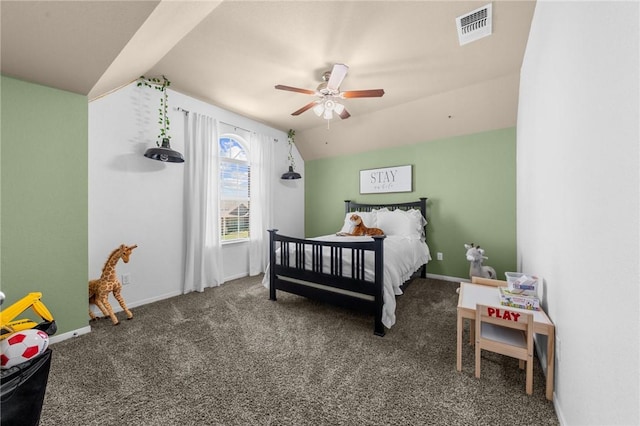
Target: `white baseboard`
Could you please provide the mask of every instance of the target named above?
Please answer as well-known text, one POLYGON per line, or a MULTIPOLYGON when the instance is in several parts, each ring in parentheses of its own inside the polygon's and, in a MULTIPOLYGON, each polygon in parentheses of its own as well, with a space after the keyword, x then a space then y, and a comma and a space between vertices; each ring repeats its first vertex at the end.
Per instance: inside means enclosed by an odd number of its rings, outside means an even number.
POLYGON ((242 278, 249 276, 249 274, 245 272, 243 273, 241 273, 233 275, 226 277, 223 278, 224 280, 223 284, 229 281, 242 278))
POLYGON ((554 389, 553 400, 553 404, 556 411, 556 414, 558 418, 560 426, 564 426, 568 424, 562 411, 555 391, 554 389))
POLYGON ((437 279, 438 280, 449 281, 458 283, 463 282, 469 282, 471 281, 467 278, 463 278, 453 277, 443 275, 433 274, 427 273, 427 278, 437 279))
MULTIPOLYGON (((183 294, 180 290, 167 293, 129 303, 127 303, 128 308, 132 309, 141 306, 183 294)), ((122 312, 123 310, 119 305, 119 304, 112 299, 110 299, 110 303, 112 307, 114 313, 122 312)), ((90 309, 98 317, 102 316, 101 311, 95 305, 91 305, 90 309)))
MULTIPOLYGON (((51 336, 49 342, 52 344, 83 335, 91 332, 91 328, 89 325, 79 329, 73 330, 62 334, 51 336)), ((141 300, 128 304, 128 307, 132 309, 144 305, 183 294, 179 291, 175 291, 169 293, 141 300)), ((111 303, 114 313, 122 312, 122 309, 118 303, 111 303)), ((98 308, 92 304, 91 309, 99 318, 102 314, 98 308)))
MULTIPOLYGON (((160 295, 140 300, 134 302, 127 307, 133 308, 137 307, 162 300, 181 295, 184 294, 180 291, 175 291, 161 295, 160 295)), ((118 310, 114 310, 114 312, 119 312, 123 310, 118 306, 118 310)), ((113 302, 111 306, 114 306, 113 302)))
POLYGON ((51 345, 52 344, 62 341, 85 334, 90 333, 91 329, 90 325, 85 327, 68 332, 50 337, 49 341, 51 345))

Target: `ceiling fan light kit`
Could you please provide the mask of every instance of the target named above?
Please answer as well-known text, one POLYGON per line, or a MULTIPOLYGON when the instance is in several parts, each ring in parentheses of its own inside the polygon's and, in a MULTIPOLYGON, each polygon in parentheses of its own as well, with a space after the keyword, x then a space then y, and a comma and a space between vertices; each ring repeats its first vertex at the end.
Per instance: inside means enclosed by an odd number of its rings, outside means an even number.
POLYGON ((337 101, 341 99, 372 97, 381 97, 385 94, 383 89, 360 90, 354 91, 340 91, 340 86, 345 78, 349 68, 346 64, 334 64, 333 70, 324 72, 322 78, 323 82, 319 84, 316 90, 303 89, 284 85, 276 85, 275 88, 281 90, 291 91, 308 95, 316 96, 320 99, 311 102, 299 109, 293 112, 292 115, 297 116, 310 109, 318 116, 329 121, 333 118, 334 111, 341 119, 346 119, 351 116, 343 104, 337 101))
POLYGON ((331 97, 319 102, 313 109, 314 113, 319 117, 321 116, 327 120, 331 120, 333 117, 333 111, 340 116, 344 113, 345 109, 344 105, 335 101, 331 97))
POLYGON ((323 115, 324 109, 325 109, 323 104, 320 102, 318 102, 316 106, 313 108, 313 112, 319 117, 323 115))

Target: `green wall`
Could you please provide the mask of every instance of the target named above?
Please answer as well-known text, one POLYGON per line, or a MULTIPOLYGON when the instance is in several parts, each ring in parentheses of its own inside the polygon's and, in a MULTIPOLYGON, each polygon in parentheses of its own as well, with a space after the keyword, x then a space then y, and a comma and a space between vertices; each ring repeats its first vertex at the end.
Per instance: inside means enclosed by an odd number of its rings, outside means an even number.
MULTIPOLYGON (((0 156, 1 166, 1 194, 0 198, 1 242, 1 288, 6 295, 5 308, 28 293, 36 291, 43 293, 43 301, 56 320, 59 334, 88 326, 87 278, 88 240, 88 104, 87 97, 2 76, 0 82, 1 110, 0 156)), ((18 318, 30 318, 39 322, 40 318, 29 309, 18 318)))
POLYGON ((336 158, 305 161, 305 233, 308 237, 334 233, 340 229, 344 218, 343 201, 349 199, 364 203, 413 201, 421 197, 428 197, 428 213, 427 240, 433 259, 428 266, 428 273, 453 277, 468 278, 469 263, 465 258, 464 243, 473 242, 485 248, 488 259, 484 264, 495 267, 499 278, 504 279, 504 271, 516 271, 516 134, 515 127, 486 132, 336 158), (371 194, 359 195, 359 170, 397 165, 413 165, 414 189, 412 193, 371 194), (443 252, 444 261, 436 260, 436 252, 443 252))

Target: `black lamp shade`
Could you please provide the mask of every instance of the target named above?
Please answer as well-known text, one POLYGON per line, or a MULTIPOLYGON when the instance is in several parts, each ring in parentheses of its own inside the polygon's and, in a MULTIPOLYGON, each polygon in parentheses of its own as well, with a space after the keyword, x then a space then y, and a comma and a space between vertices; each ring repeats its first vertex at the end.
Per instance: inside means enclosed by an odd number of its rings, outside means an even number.
POLYGON ((288 172, 284 173, 281 177, 281 179, 289 180, 292 179, 300 179, 301 177, 301 175, 293 170, 293 166, 290 165, 289 168, 288 172))
POLYGON ((149 148, 144 154, 145 157, 156 160, 164 162, 170 162, 181 163, 185 161, 181 153, 175 151, 170 148, 169 139, 167 138, 163 138, 162 145, 161 147, 149 148))

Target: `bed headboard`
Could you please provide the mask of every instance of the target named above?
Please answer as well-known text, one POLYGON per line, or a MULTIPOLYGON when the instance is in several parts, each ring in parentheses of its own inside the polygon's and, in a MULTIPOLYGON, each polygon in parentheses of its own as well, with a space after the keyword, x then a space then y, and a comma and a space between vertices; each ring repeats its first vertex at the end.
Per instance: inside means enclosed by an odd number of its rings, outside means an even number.
MULTIPOLYGON (((357 203, 354 201, 348 200, 344 200, 344 206, 345 214, 358 211, 365 212, 369 212, 375 209, 380 209, 385 207, 390 210, 398 209, 403 210, 419 209, 423 217, 427 220, 427 197, 421 197, 416 201, 411 201, 407 203, 379 204, 365 204, 357 203)), ((426 243, 427 231, 427 224, 425 223, 423 231, 424 231, 424 238, 426 243)), ((421 275, 423 279, 426 277, 426 265, 422 269, 421 275)))
POLYGON ((402 210, 419 209, 424 217, 427 218, 426 211, 426 205, 428 198, 422 197, 417 201, 403 203, 385 204, 365 204, 359 203, 349 200, 345 200, 345 213, 358 211, 367 212, 371 211, 375 209, 388 208, 389 210, 400 209, 402 210))
MULTIPOLYGON (((421 197, 416 201, 403 203, 383 204, 367 204, 357 203, 350 200, 345 200, 345 214, 356 211, 369 212, 375 209, 388 208, 386 209, 392 210, 399 209, 404 210, 419 209, 423 217, 427 220, 426 206, 428 198, 426 197, 421 197)), ((424 235, 426 239, 427 229, 425 224, 424 229, 424 235)), ((425 271, 423 271, 424 276, 425 271)))

